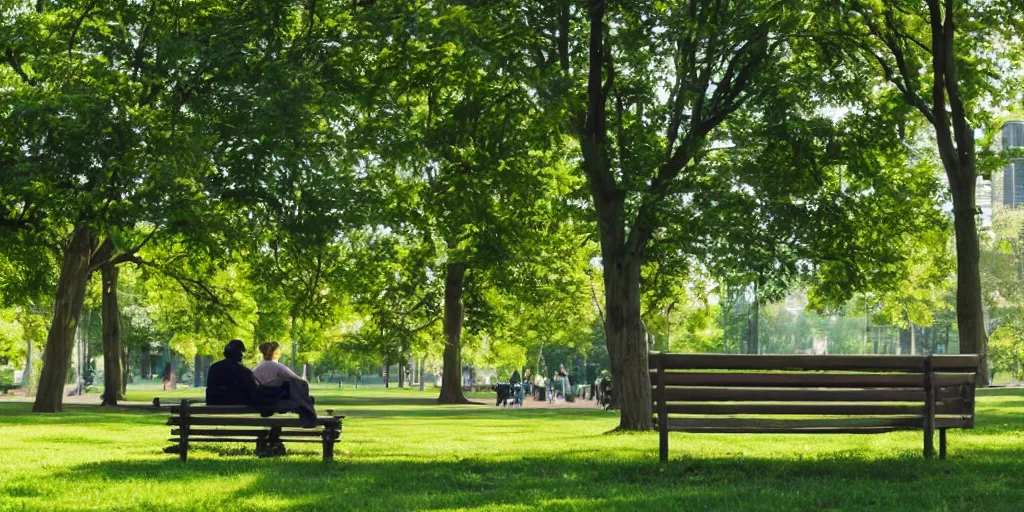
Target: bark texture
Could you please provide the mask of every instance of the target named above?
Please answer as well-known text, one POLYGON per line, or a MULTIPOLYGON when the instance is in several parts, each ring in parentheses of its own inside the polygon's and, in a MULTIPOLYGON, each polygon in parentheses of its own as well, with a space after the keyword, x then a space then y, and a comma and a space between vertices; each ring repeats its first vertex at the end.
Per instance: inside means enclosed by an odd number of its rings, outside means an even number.
POLYGON ((957 323, 960 340, 960 353, 978 354, 980 362, 978 376, 982 384, 987 386, 990 381, 987 357, 987 335, 985 327, 979 262, 980 258, 980 250, 975 213, 975 182, 972 169, 971 178, 955 185, 951 182, 954 207, 954 224, 957 264, 957 282, 956 305, 957 323))
POLYGON ((606 293, 606 337, 610 358, 613 388, 613 398, 620 411, 620 430, 648 430, 653 428, 651 397, 647 344, 641 324, 640 279, 640 259, 636 257, 616 257, 605 254, 603 258, 606 293))
POLYGON ((438 400, 438 404, 464 404, 469 403, 462 391, 461 334, 463 319, 463 307, 462 298, 467 265, 463 263, 449 263, 447 269, 444 297, 444 322, 443 327, 446 343, 443 354, 442 386, 438 400))
POLYGON ((43 365, 40 375, 39 386, 32 412, 43 413, 61 412, 64 385, 70 362, 90 271, 90 260, 92 249, 92 239, 89 229, 82 227, 73 232, 66 246, 60 272, 60 277, 54 303, 54 312, 43 357, 43 365))
POLYGON ((116 406, 118 401, 126 399, 123 393, 124 385, 124 361, 123 332, 117 292, 119 270, 117 266, 111 263, 106 263, 101 266, 102 286, 102 339, 104 362, 104 389, 102 405, 116 406))

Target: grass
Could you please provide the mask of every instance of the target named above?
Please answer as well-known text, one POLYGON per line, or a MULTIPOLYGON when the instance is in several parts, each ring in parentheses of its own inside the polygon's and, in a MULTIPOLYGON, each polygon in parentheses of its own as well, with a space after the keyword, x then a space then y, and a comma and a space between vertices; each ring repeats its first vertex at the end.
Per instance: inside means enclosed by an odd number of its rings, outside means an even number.
MULTIPOLYGON (((185 465, 162 451, 169 433, 164 414, 71 405, 64 414, 30 415, 30 404, 0 402, 0 510, 499 510, 503 511, 566 510, 844 510, 1020 511, 1024 503, 1024 390, 980 390, 976 431, 951 431, 949 460, 922 460, 920 432, 873 435, 715 435, 671 434, 671 463, 658 464, 656 433, 608 434, 617 423, 616 414, 584 409, 500 410, 485 406, 436 407, 433 391, 315 388, 322 409, 329 404, 348 416, 334 464, 319 461, 319 445, 296 445, 284 459, 256 459, 249 445, 198 447, 185 465)), ((197 396, 195 389, 166 393, 144 390, 130 393, 131 400, 148 400, 155 396, 197 396)))

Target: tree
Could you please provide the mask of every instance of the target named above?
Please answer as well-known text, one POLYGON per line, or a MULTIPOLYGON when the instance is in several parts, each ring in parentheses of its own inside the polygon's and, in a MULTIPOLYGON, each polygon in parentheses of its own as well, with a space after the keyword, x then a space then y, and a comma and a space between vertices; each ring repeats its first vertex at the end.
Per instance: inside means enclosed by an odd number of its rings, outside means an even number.
POLYGON ((1010 5, 980 1, 928 0, 922 3, 897 0, 875 2, 853 0, 823 4, 820 19, 829 20, 826 36, 830 43, 847 50, 853 60, 845 65, 848 69, 875 69, 879 80, 867 84, 887 83, 896 90, 904 103, 918 113, 930 126, 952 198, 957 266, 957 321, 962 353, 979 354, 981 361, 979 373, 984 383, 988 380, 985 325, 979 264, 980 250, 976 218, 978 211, 975 201, 976 178, 985 172, 984 152, 980 152, 975 139, 975 128, 984 127, 992 121, 991 107, 1001 105, 1010 98, 999 74, 1004 67, 1002 55, 1014 44, 1021 29, 1019 17, 1010 5))
POLYGON ((388 22, 381 37, 390 41, 371 57, 377 72, 372 81, 381 85, 379 97, 368 113, 363 130, 370 142, 366 166, 389 170, 410 191, 407 214, 398 214, 393 225, 411 222, 437 241, 442 261, 445 351, 439 403, 466 403, 461 388, 463 326, 470 311, 464 302, 473 282, 495 281, 485 274, 500 274, 537 254, 545 254, 543 232, 558 219, 551 216, 556 204, 576 186, 576 180, 556 149, 561 143, 524 76, 531 71, 517 55, 524 32, 507 33, 501 23, 503 4, 453 2, 410 2, 394 16, 404 23, 388 22))
POLYGON ((310 131, 311 118, 318 117, 317 126, 331 126, 309 106, 316 94, 294 79, 316 72, 342 49, 317 42, 345 31, 335 23, 317 24, 316 5, 301 1, 233 6, 212 0, 191 3, 119 2, 22 3, 0 24, 0 44, 6 57, 0 75, 5 112, 0 123, 0 164, 15 171, 0 184, 5 206, 4 229, 40 232, 40 241, 57 249, 61 262, 53 318, 35 410, 41 412, 60 411, 62 385, 88 275, 106 266, 138 260, 138 252, 154 237, 182 236, 194 249, 223 254, 238 238, 238 209, 252 199, 260 200, 280 168, 261 164, 282 157, 281 142, 310 131))
MULTIPOLYGON (((649 429, 651 425, 647 345, 641 320, 641 272, 653 239, 665 237, 673 226, 703 225, 698 216, 713 213, 722 199, 710 169, 716 153, 723 149, 712 142, 724 138, 727 121, 757 96, 771 95, 783 89, 775 79, 792 56, 786 53, 786 34, 800 24, 799 10, 784 3, 662 3, 628 2, 620 5, 594 0, 584 10, 573 9, 569 1, 538 9, 540 20, 526 20, 541 36, 535 59, 538 70, 550 79, 541 89, 562 99, 557 105, 578 142, 600 236, 606 299, 606 333, 617 394, 624 398, 620 429, 649 429), (574 21, 582 17, 584 29, 573 30, 574 21), (712 203, 711 211, 698 208, 697 203, 712 203), (675 224, 669 218, 687 218, 691 222, 675 224)), ((681 252, 703 254, 700 228, 676 239, 681 252)), ((723 232, 708 238, 729 239, 723 232)))

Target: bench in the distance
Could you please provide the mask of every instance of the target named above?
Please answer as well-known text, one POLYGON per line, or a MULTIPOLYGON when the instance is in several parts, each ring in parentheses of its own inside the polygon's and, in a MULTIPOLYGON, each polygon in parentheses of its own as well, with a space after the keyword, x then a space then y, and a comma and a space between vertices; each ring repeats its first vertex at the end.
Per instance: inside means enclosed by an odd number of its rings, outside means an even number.
POLYGON ((879 433, 903 430, 922 430, 924 434, 924 456, 933 457, 933 433, 938 428, 940 441, 939 457, 946 457, 946 429, 974 429, 975 382, 979 362, 976 355, 899 356, 840 355, 834 356, 784 355, 679 354, 653 353, 649 356, 653 412, 660 436, 660 460, 668 460, 668 432, 715 433, 879 433))
POLYGON ((189 447, 195 443, 255 442, 257 456, 282 455, 280 448, 285 443, 322 443, 324 461, 333 460, 334 446, 340 439, 343 416, 333 415, 330 409, 327 416, 319 415, 316 428, 302 428, 298 415, 290 414, 284 416, 260 417, 261 410, 243 406, 209 406, 197 401, 183 400, 179 404, 170 406, 170 415, 167 424, 172 426, 170 441, 176 443, 164 450, 168 453, 177 453, 182 461, 187 461, 189 447))

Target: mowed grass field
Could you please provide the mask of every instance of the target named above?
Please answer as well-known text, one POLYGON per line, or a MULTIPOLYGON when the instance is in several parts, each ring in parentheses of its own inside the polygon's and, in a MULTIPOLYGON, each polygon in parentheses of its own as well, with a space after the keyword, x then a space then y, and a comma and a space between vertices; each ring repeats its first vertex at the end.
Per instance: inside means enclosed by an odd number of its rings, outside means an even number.
MULTIPOLYGON (((671 463, 657 463, 657 433, 608 433, 617 425, 616 413, 582 409, 498 409, 487 406, 435 406, 433 391, 315 388, 318 405, 348 416, 334 463, 322 463, 318 444, 292 445, 286 458, 257 459, 248 445, 198 445, 185 464, 161 451, 170 436, 164 413, 70 405, 62 415, 32 415, 28 403, 0 402, 0 510, 111 510, 168 511, 201 510, 476 510, 480 511, 589 510, 724 510, 732 512, 773 510, 1024 511, 1024 390, 996 389, 979 391, 977 430, 949 433, 949 460, 922 460, 920 432, 873 435, 803 435, 671 434, 671 463)), ((154 396, 200 396, 198 391, 131 391, 130 400, 149 400, 154 396)))

